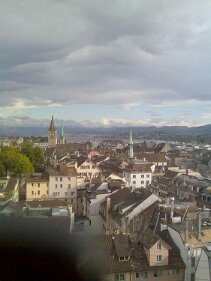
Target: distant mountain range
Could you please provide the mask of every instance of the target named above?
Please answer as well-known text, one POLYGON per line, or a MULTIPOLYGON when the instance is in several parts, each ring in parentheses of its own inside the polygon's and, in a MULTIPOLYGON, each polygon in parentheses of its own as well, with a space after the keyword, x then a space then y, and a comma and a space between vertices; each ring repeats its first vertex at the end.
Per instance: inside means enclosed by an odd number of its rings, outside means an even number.
MULTIPOLYGON (((188 135, 192 136, 197 135, 207 135, 205 136, 211 135, 211 124, 197 127, 175 126, 169 126, 157 127, 153 126, 143 127, 106 127, 108 128, 102 127, 96 128, 76 127, 72 127, 74 128, 68 127, 64 128, 66 134, 96 134, 107 135, 105 134, 112 135, 123 135, 128 134, 132 128, 134 135, 143 134, 158 134, 181 135, 188 135)), ((17 127, 7 126, 7 127, 0 125, 0 135, 3 136, 47 136, 48 127, 17 127)))

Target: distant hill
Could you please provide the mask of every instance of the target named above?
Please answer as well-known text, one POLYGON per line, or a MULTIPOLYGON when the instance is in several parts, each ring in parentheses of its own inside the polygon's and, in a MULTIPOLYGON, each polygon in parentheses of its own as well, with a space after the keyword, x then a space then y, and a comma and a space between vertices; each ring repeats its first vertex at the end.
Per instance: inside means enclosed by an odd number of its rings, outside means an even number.
MULTIPOLYGON (((132 129, 134 134, 157 134, 188 135, 192 136, 197 135, 211 135, 211 124, 197 127, 175 126, 169 126, 157 127, 153 126, 143 127, 111 127, 107 128, 103 127, 95 128, 77 127, 65 127, 65 134, 80 134, 84 133, 89 134, 98 134, 107 135, 105 134, 114 135, 112 134, 118 135, 118 134, 122 135, 127 134, 132 129)), ((47 136, 48 127, 11 127, 7 126, 7 127, 0 125, 0 135, 3 136, 47 136)))

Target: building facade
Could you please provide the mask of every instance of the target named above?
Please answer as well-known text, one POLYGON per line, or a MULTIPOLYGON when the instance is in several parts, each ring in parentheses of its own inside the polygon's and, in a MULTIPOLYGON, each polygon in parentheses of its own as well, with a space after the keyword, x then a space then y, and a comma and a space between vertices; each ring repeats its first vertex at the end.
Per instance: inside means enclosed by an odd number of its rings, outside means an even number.
POLYGON ((27 201, 38 200, 44 200, 48 198, 49 196, 49 178, 47 175, 37 174, 33 174, 26 178, 26 199, 27 201))
POLYGON ((123 175, 124 178, 127 183, 128 187, 139 189, 140 188, 145 188, 152 183, 152 176, 151 165, 149 164, 133 164, 131 165, 130 165, 124 170, 123 175))

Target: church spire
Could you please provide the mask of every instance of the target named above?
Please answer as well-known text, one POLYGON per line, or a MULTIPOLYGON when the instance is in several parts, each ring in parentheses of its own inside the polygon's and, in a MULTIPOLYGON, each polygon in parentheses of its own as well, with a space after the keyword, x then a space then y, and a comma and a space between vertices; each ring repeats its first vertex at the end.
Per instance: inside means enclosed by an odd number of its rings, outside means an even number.
POLYGON ((56 127, 55 125, 53 115, 51 121, 48 131, 48 147, 55 147, 57 144, 57 134, 56 127))
POLYGON ((63 118, 61 124, 61 129, 60 136, 63 137, 64 137, 64 133, 63 122, 63 118))
POLYGON ((65 144, 64 130, 63 124, 63 120, 62 118, 61 125, 60 137, 59 142, 61 144, 65 144))
POLYGON ((51 122, 49 127, 49 131, 56 131, 56 127, 54 121, 53 114, 52 117, 51 122))
POLYGON ((130 132, 128 144, 128 157, 131 159, 133 159, 134 156, 133 151, 133 143, 132 134, 132 130, 130 130, 130 132))

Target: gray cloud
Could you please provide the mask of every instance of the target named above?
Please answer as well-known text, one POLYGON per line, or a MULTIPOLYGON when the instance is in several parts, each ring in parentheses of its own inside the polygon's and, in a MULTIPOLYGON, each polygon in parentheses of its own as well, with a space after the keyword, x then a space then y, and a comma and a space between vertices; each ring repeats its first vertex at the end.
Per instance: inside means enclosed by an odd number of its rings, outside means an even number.
POLYGON ((189 100, 204 101, 211 100, 210 89, 210 56, 209 43, 211 23, 209 11, 211 7, 210 1, 189 0, 185 1, 150 0, 114 1, 109 0, 99 1, 55 1, 49 0, 43 1, 1 0, 0 23, 0 83, 1 107, 13 106, 21 102, 27 107, 55 104, 118 104, 126 109, 138 103, 145 103, 159 105, 175 102, 182 103, 189 100))

